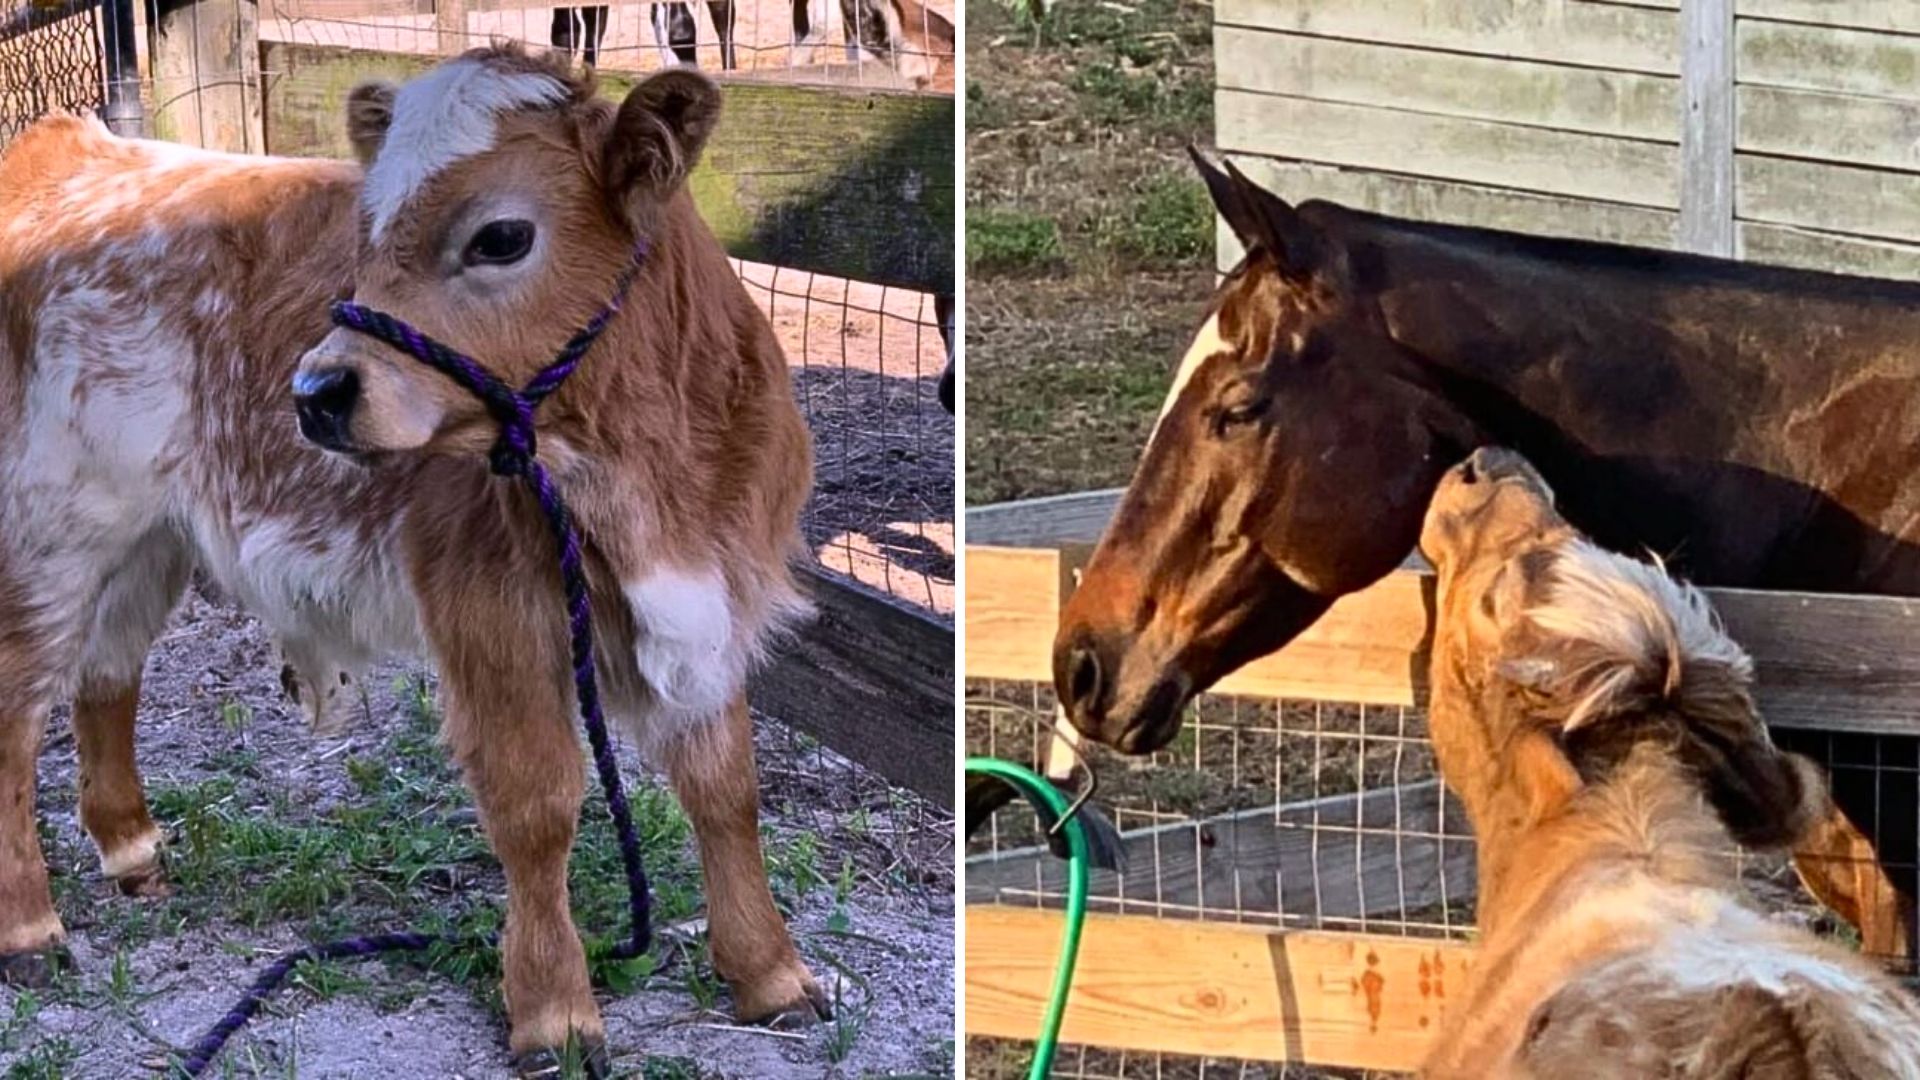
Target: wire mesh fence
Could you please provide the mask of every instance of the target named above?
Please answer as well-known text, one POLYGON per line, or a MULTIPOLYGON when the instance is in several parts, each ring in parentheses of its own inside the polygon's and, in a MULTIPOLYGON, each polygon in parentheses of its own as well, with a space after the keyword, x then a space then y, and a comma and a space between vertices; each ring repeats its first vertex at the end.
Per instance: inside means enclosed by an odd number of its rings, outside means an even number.
POLYGON ((88 112, 102 109, 107 101, 100 14, 95 0, 0 0, 0 147, 5 145, 39 117, 55 111, 88 112))

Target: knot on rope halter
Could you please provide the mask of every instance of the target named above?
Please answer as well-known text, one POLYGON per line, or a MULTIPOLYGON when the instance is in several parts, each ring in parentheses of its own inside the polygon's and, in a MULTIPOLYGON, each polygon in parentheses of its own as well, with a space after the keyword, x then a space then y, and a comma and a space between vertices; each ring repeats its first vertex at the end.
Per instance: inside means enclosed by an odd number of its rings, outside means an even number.
MULTIPOLYGON (((333 304, 330 315, 335 325, 371 336, 440 371, 481 401, 499 426, 499 434, 487 457, 495 475, 522 478, 533 491, 556 542, 568 622, 577 703, 616 832, 629 891, 630 936, 607 951, 613 959, 633 959, 650 948, 650 898, 640 848, 598 694, 591 611, 579 535, 569 510, 549 475, 537 459, 536 408, 572 374, 590 347, 618 312, 649 250, 642 240, 618 276, 610 299, 520 391, 512 388, 476 360, 437 341, 398 318, 347 300, 333 304)), ((232 1034, 245 1025, 298 962, 427 949, 441 938, 405 932, 363 936, 303 947, 280 956, 249 988, 240 1001, 177 1061, 188 1077, 202 1076, 232 1034)))

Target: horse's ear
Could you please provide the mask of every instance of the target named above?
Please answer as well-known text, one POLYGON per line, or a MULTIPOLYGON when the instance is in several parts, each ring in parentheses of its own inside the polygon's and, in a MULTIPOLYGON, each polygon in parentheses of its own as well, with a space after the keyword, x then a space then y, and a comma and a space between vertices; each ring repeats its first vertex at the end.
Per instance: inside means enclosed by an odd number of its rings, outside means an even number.
POLYGON ((1229 159, 1223 171, 1212 164, 1195 147, 1187 148, 1220 216, 1234 232, 1243 247, 1250 252, 1257 248, 1270 253, 1283 277, 1304 281, 1319 268, 1314 231, 1290 204, 1246 177, 1229 159))

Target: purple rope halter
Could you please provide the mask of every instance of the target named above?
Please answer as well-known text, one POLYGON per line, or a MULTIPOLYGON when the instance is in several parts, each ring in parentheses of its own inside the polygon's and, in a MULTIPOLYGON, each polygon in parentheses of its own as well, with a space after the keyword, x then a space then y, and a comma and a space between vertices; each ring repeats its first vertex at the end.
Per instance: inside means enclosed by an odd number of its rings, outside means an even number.
MULTIPOLYGON (((641 853, 598 694, 591 612, 578 531, 546 468, 536 459, 535 409, 568 378, 620 308, 649 251, 643 238, 618 276, 611 298, 521 390, 516 391, 475 360, 435 340, 395 317, 345 300, 331 306, 334 324, 375 338, 440 371, 482 401, 501 428, 488 456, 495 475, 522 478, 531 486, 557 542, 569 622, 574 681, 579 708, 608 807, 615 824, 629 890, 630 938, 610 951, 612 959, 632 959, 645 953, 650 945, 650 898, 641 853)), ((234 1032, 245 1025, 295 966, 304 961, 370 956, 386 952, 424 950, 441 939, 437 935, 391 932, 302 947, 281 955, 260 974, 238 1003, 195 1044, 177 1066, 186 1077, 200 1077, 234 1032)))

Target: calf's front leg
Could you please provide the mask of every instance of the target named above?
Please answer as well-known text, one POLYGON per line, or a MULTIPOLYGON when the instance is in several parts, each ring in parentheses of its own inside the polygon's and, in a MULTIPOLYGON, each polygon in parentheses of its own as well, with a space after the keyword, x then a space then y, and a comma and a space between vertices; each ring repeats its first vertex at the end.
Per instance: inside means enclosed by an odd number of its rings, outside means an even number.
POLYGON ((503 989, 510 1027, 510 1047, 524 1075, 540 1075, 540 1062, 576 1039, 598 1057, 604 1045, 604 1027, 590 988, 584 952, 569 911, 567 867, 584 793, 581 753, 570 723, 569 700, 551 687, 469 686, 448 687, 448 737, 475 797, 483 827, 505 871, 508 892, 506 925, 503 937, 503 989))
POLYGON ((62 962, 65 931, 52 903, 46 866, 38 837, 35 802, 37 760, 47 717, 44 707, 22 712, 0 713, 0 982, 28 986, 46 985, 62 962))
POLYGON ((715 969, 731 986, 736 1017, 744 1021, 805 1020, 829 1015, 828 1001, 800 957, 770 894, 758 831, 758 784, 748 707, 743 695, 730 705, 723 716, 682 733, 668 742, 663 757, 676 793, 694 826, 707 887, 709 937, 715 969))

